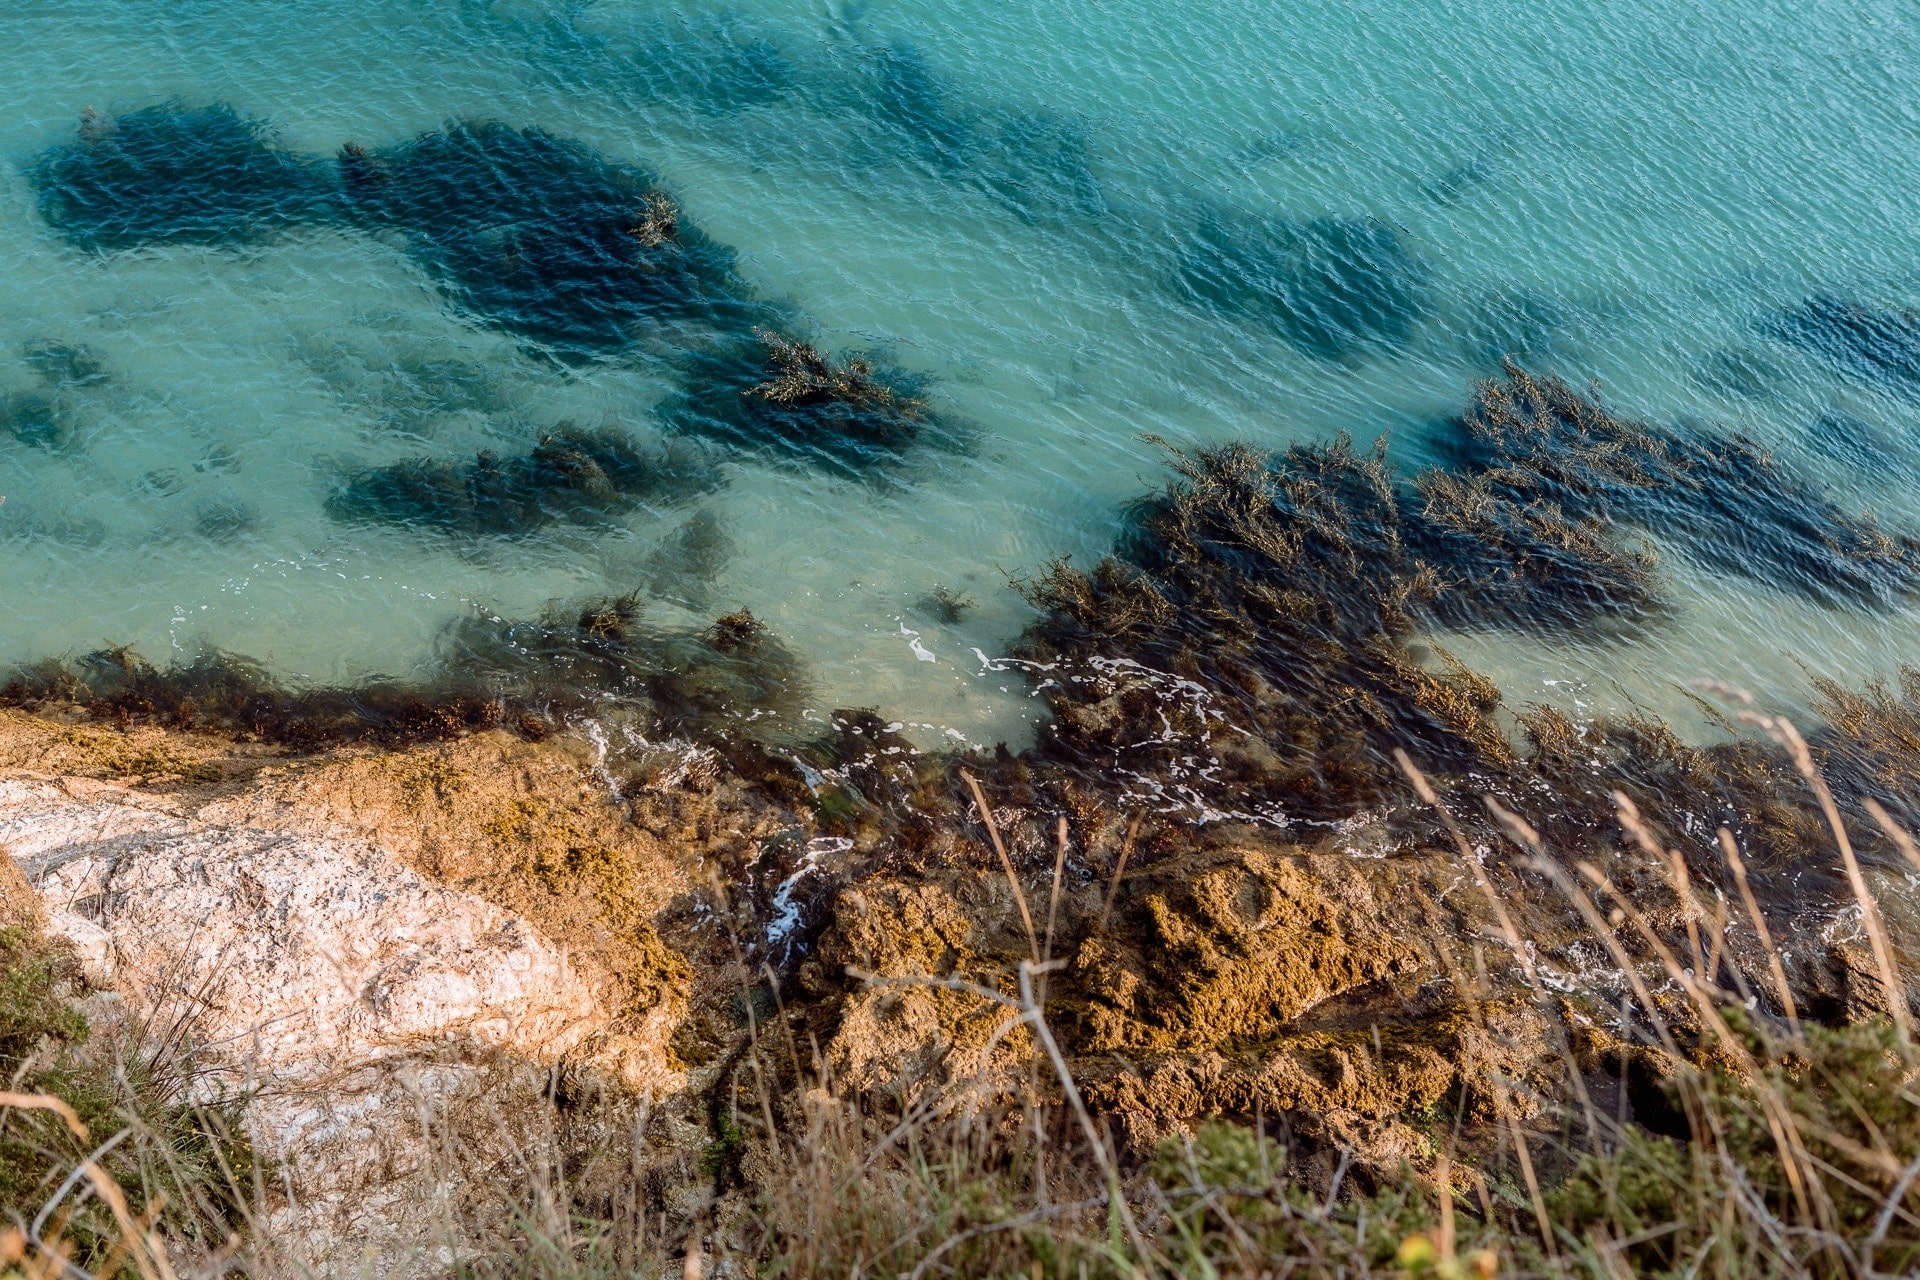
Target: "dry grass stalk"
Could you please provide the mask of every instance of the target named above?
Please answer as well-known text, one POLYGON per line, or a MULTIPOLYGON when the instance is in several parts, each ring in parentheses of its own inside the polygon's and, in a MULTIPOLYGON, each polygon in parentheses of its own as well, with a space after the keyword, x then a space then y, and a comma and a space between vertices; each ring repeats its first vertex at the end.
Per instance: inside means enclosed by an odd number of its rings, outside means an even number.
POLYGON ((1038 963, 1041 958, 1041 949, 1025 896, 1005 847, 991 807, 987 802, 979 783, 972 773, 963 769, 959 774, 971 791, 1007 881, 1013 892, 1033 959, 1038 963))

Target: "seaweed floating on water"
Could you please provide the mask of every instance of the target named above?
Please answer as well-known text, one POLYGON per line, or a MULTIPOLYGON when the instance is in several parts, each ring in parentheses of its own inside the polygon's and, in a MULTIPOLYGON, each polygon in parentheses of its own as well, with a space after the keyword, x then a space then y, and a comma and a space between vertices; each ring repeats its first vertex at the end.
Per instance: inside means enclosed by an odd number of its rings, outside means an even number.
POLYGON ((1920 393, 1920 316, 1910 310, 1886 311, 1861 303, 1818 294, 1780 316, 1773 324, 1773 331, 1788 342, 1814 354, 1839 371, 1863 377, 1899 392, 1920 393))
POLYGON ((1920 591, 1920 539, 1886 532, 1868 516, 1843 512, 1811 484, 1793 475, 1757 444, 1739 435, 1717 438, 1655 426, 1609 414, 1596 398, 1580 395, 1556 377, 1536 378, 1509 363, 1505 381, 1484 383, 1467 413, 1458 421, 1455 447, 1468 469, 1483 473, 1488 491, 1527 508, 1557 507, 1568 519, 1587 524, 1632 523, 1673 541, 1680 551, 1712 570, 1764 581, 1826 604, 1889 606, 1920 591))
POLYGON ((899 457, 915 443, 954 441, 954 429, 932 417, 918 380, 903 371, 878 365, 866 355, 831 359, 812 344, 756 328, 756 342, 736 342, 700 349, 683 362, 680 390, 657 409, 660 420, 675 430, 705 435, 750 448, 770 450, 855 475, 899 457))
POLYGON ((397 147, 373 153, 349 143, 338 156, 341 181, 355 215, 366 223, 403 228, 417 256, 446 281, 460 305, 516 334, 548 344, 561 356, 580 359, 632 342, 639 326, 696 323, 735 332, 766 312, 734 272, 732 250, 707 237, 675 208, 651 174, 541 130, 480 121, 456 123, 397 147))
POLYGON ((221 244, 245 241, 338 212, 337 186, 325 167, 279 146, 260 122, 242 117, 223 102, 195 108, 173 101, 107 118, 88 110, 74 139, 44 152, 29 169, 43 217, 75 243, 91 248, 116 249, 157 242, 221 244))
POLYGON ((605 520, 638 500, 675 501, 715 488, 719 478, 705 459, 686 447, 645 448, 618 430, 587 431, 565 426, 547 434, 524 456, 504 460, 486 451, 465 465, 413 459, 351 475, 325 503, 329 515, 343 522, 396 524, 470 535, 523 535, 556 520, 591 522, 605 520))
POLYGON ((1458 476, 1432 469, 1416 478, 1419 509, 1409 517, 1403 536, 1413 553, 1437 570, 1454 589, 1442 591, 1423 608, 1437 620, 1457 626, 1504 625, 1539 628, 1571 627, 1608 617, 1635 624, 1663 604, 1655 556, 1647 547, 1621 541, 1604 526, 1569 518, 1550 502, 1519 502, 1497 492, 1487 475, 1458 476))
POLYGON ((1302 222, 1289 222, 1219 209, 1204 210, 1183 252, 1182 273, 1187 290, 1198 300, 1232 313, 1269 317, 1289 343, 1306 354, 1329 362, 1353 358, 1368 348, 1403 346, 1423 310, 1429 269, 1391 226, 1375 218, 1318 217, 1302 222))

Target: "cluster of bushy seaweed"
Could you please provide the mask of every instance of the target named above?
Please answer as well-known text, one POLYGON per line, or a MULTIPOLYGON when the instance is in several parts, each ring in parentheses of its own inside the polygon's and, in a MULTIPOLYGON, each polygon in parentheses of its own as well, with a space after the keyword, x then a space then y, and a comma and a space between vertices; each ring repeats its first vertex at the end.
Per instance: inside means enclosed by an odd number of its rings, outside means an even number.
POLYGON ((1715 571, 1753 578, 1827 604, 1890 605, 1920 590, 1920 539, 1885 532, 1869 517, 1844 511, 1749 439, 1665 428, 1619 416, 1556 378, 1535 377, 1509 364, 1504 381, 1485 384, 1449 443, 1460 465, 1476 474, 1492 493, 1527 507, 1555 506, 1573 521, 1602 526, 1615 522, 1639 526, 1674 543, 1683 553, 1715 571))
POLYGON ((590 522, 605 520, 637 501, 683 501, 715 487, 719 479, 710 461, 692 449, 671 446, 647 449, 615 428, 592 431, 563 427, 544 435, 525 456, 504 459, 484 450, 470 463, 455 465, 421 457, 349 475, 325 505, 333 518, 352 523, 387 523, 470 535, 527 533, 555 520, 590 522))
MULTIPOLYGON (((1389 472, 1383 445, 1363 454, 1347 442, 1296 446, 1275 458, 1238 444, 1173 455, 1178 481, 1137 507, 1116 553, 1088 571, 1061 560, 1024 587, 1042 615, 1016 647, 1056 717, 1043 749, 1091 777, 1128 777, 1162 800, 1249 814, 1325 817, 1352 814, 1403 786, 1390 753, 1403 748, 1442 774, 1521 792, 1545 782, 1564 795, 1559 817, 1589 829, 1610 822, 1609 785, 1624 785, 1660 812, 1686 811, 1732 827, 1762 850, 1804 847, 1811 815, 1780 755, 1744 739, 1711 749, 1688 748, 1661 723, 1633 718, 1582 727, 1539 707, 1502 720, 1497 689, 1418 637, 1422 624, 1561 630, 1646 625, 1665 602, 1654 556, 1621 528, 1634 522, 1673 540, 1682 553, 1824 599, 1880 605, 1914 590, 1917 548, 1841 511, 1744 440, 1716 443, 1619 418, 1560 382, 1509 367, 1455 424, 1457 468, 1428 470, 1403 484, 1389 472), (1746 484, 1757 509, 1741 514, 1736 493, 1746 484)), ((1896 720, 1884 706, 1874 722, 1890 735, 1896 720)))
POLYGON ((638 593, 572 608, 556 604, 538 619, 516 620, 483 613, 456 618, 440 636, 437 670, 419 681, 373 679, 354 686, 287 689, 253 660, 215 650, 161 669, 125 646, 24 665, 0 676, 0 705, 46 711, 64 709, 122 725, 146 724, 230 734, 300 750, 315 750, 346 741, 393 746, 446 739, 496 727, 540 739, 580 715, 604 711, 611 699, 648 729, 724 741, 750 725, 746 738, 777 737, 796 725, 807 688, 802 662, 744 609, 724 616, 703 630, 660 626, 643 621, 638 593))
POLYGON ((656 409, 669 428, 858 475, 900 458, 910 446, 926 443, 950 446, 962 437, 955 425, 934 418, 922 393, 922 381, 894 367, 876 364, 871 356, 851 355, 836 361, 810 343, 789 338, 768 329, 757 329, 752 339, 713 344, 691 352, 682 362, 681 388, 656 409))

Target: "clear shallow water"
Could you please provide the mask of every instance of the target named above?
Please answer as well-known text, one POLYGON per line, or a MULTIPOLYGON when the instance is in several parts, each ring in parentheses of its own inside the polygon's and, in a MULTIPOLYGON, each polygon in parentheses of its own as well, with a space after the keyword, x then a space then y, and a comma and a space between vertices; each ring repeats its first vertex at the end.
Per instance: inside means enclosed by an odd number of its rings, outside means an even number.
MULTIPOLYGON (((61 448, 0 436, 0 658, 131 643, 154 659, 211 645, 256 656, 288 680, 339 681, 424 670, 448 621, 475 608, 526 617, 550 600, 644 587, 655 617, 696 622, 745 604, 811 659, 819 708, 862 704, 975 741, 1023 738, 1035 709, 1011 673, 982 670, 1027 616, 1004 579, 1062 552, 1089 561, 1113 539, 1124 501, 1160 479, 1150 432, 1180 443, 1239 436, 1275 446, 1347 430, 1414 464, 1504 349, 1604 385, 1609 402, 1654 418, 1737 427, 1887 524, 1920 529, 1918 402, 1770 337, 1764 319, 1821 292, 1892 306, 1920 302, 1920 124, 1913 107, 1920 25, 1898 5, 1767 4, 1732 12, 1546 4, 1095 5, 773 4, 671 9, 639 4, 352 2, 318 6, 27 0, 9 10, 0 67, 0 394, 36 386, 26 344, 51 340, 97 351, 107 376, 70 390, 61 448), (969 453, 919 452, 882 484, 729 454, 721 490, 591 527, 558 524, 519 540, 468 540, 339 524, 322 506, 345 472, 413 457, 520 453, 561 421, 648 430, 672 370, 642 350, 568 369, 459 312, 398 241, 339 227, 306 228, 242 247, 157 246, 97 255, 69 245, 41 217, 27 169, 92 106, 111 114, 169 99, 229 103, 305 153, 395 143, 459 117, 540 127, 657 172, 691 219, 740 253, 743 276, 800 309, 831 348, 873 347, 931 380, 936 407, 980 432, 969 453), (1325 359, 1258 319, 1196 304, 1180 283, 1177 246, 1217 209, 1380 220, 1426 265, 1404 340, 1325 359), (673 569, 672 532, 698 511, 718 522, 733 550, 710 580, 673 569), (1835 411, 1854 415, 1886 446, 1877 458, 1821 446, 1812 424, 1835 411), (940 584, 978 601, 960 623, 944 623, 915 603, 940 584)), ((1522 700, 1689 711, 1676 682, 1726 677, 1796 705, 1809 670, 1855 679, 1912 657, 1913 614, 1830 611, 1758 585, 1702 573, 1667 554, 1682 608, 1634 643, 1483 634, 1439 638, 1522 700)))

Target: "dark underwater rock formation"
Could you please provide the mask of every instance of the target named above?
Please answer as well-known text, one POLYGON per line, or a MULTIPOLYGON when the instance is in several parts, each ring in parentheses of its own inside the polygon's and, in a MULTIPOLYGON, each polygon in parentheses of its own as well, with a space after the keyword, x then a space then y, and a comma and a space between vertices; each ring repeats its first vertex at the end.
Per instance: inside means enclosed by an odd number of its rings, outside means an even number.
POLYGON ((1875 382, 1891 390, 1909 394, 1920 394, 1920 316, 1909 310, 1894 312, 1826 295, 1817 295, 1780 316, 1773 324, 1774 332, 1786 341, 1816 355, 1836 370, 1875 382))
POLYGON ((733 271, 733 250, 708 238, 680 213, 653 175, 541 130, 480 121, 457 123, 378 153, 349 144, 339 154, 340 180, 353 214, 365 224, 403 229, 416 256, 445 282, 457 304, 513 333, 547 344, 562 356, 583 357, 623 347, 645 326, 694 323, 733 332, 770 316, 733 271))
POLYGON ((453 464, 420 458, 350 475, 325 504, 329 516, 348 523, 401 525, 469 536, 525 534, 554 521, 590 522, 607 519, 636 501, 679 501, 716 487, 719 479, 706 460, 687 448, 645 448, 618 430, 587 431, 568 427, 545 434, 525 456, 505 459, 484 451, 469 463, 453 464))
POLYGON ((1429 269, 1391 226, 1376 218, 1318 217, 1297 223, 1219 209, 1203 210, 1182 253, 1181 274, 1191 297, 1230 314, 1255 315, 1268 319, 1291 345, 1314 358, 1331 361, 1353 358, 1370 348, 1403 346, 1423 311, 1429 269))
POLYGON ((111 250, 151 243, 227 244, 245 241, 338 213, 338 192, 330 171, 312 159, 284 150, 259 121, 244 118, 223 102, 195 108, 175 100, 108 118, 89 112, 81 120, 76 139, 45 151, 28 169, 44 219, 70 240, 86 248, 111 250))

